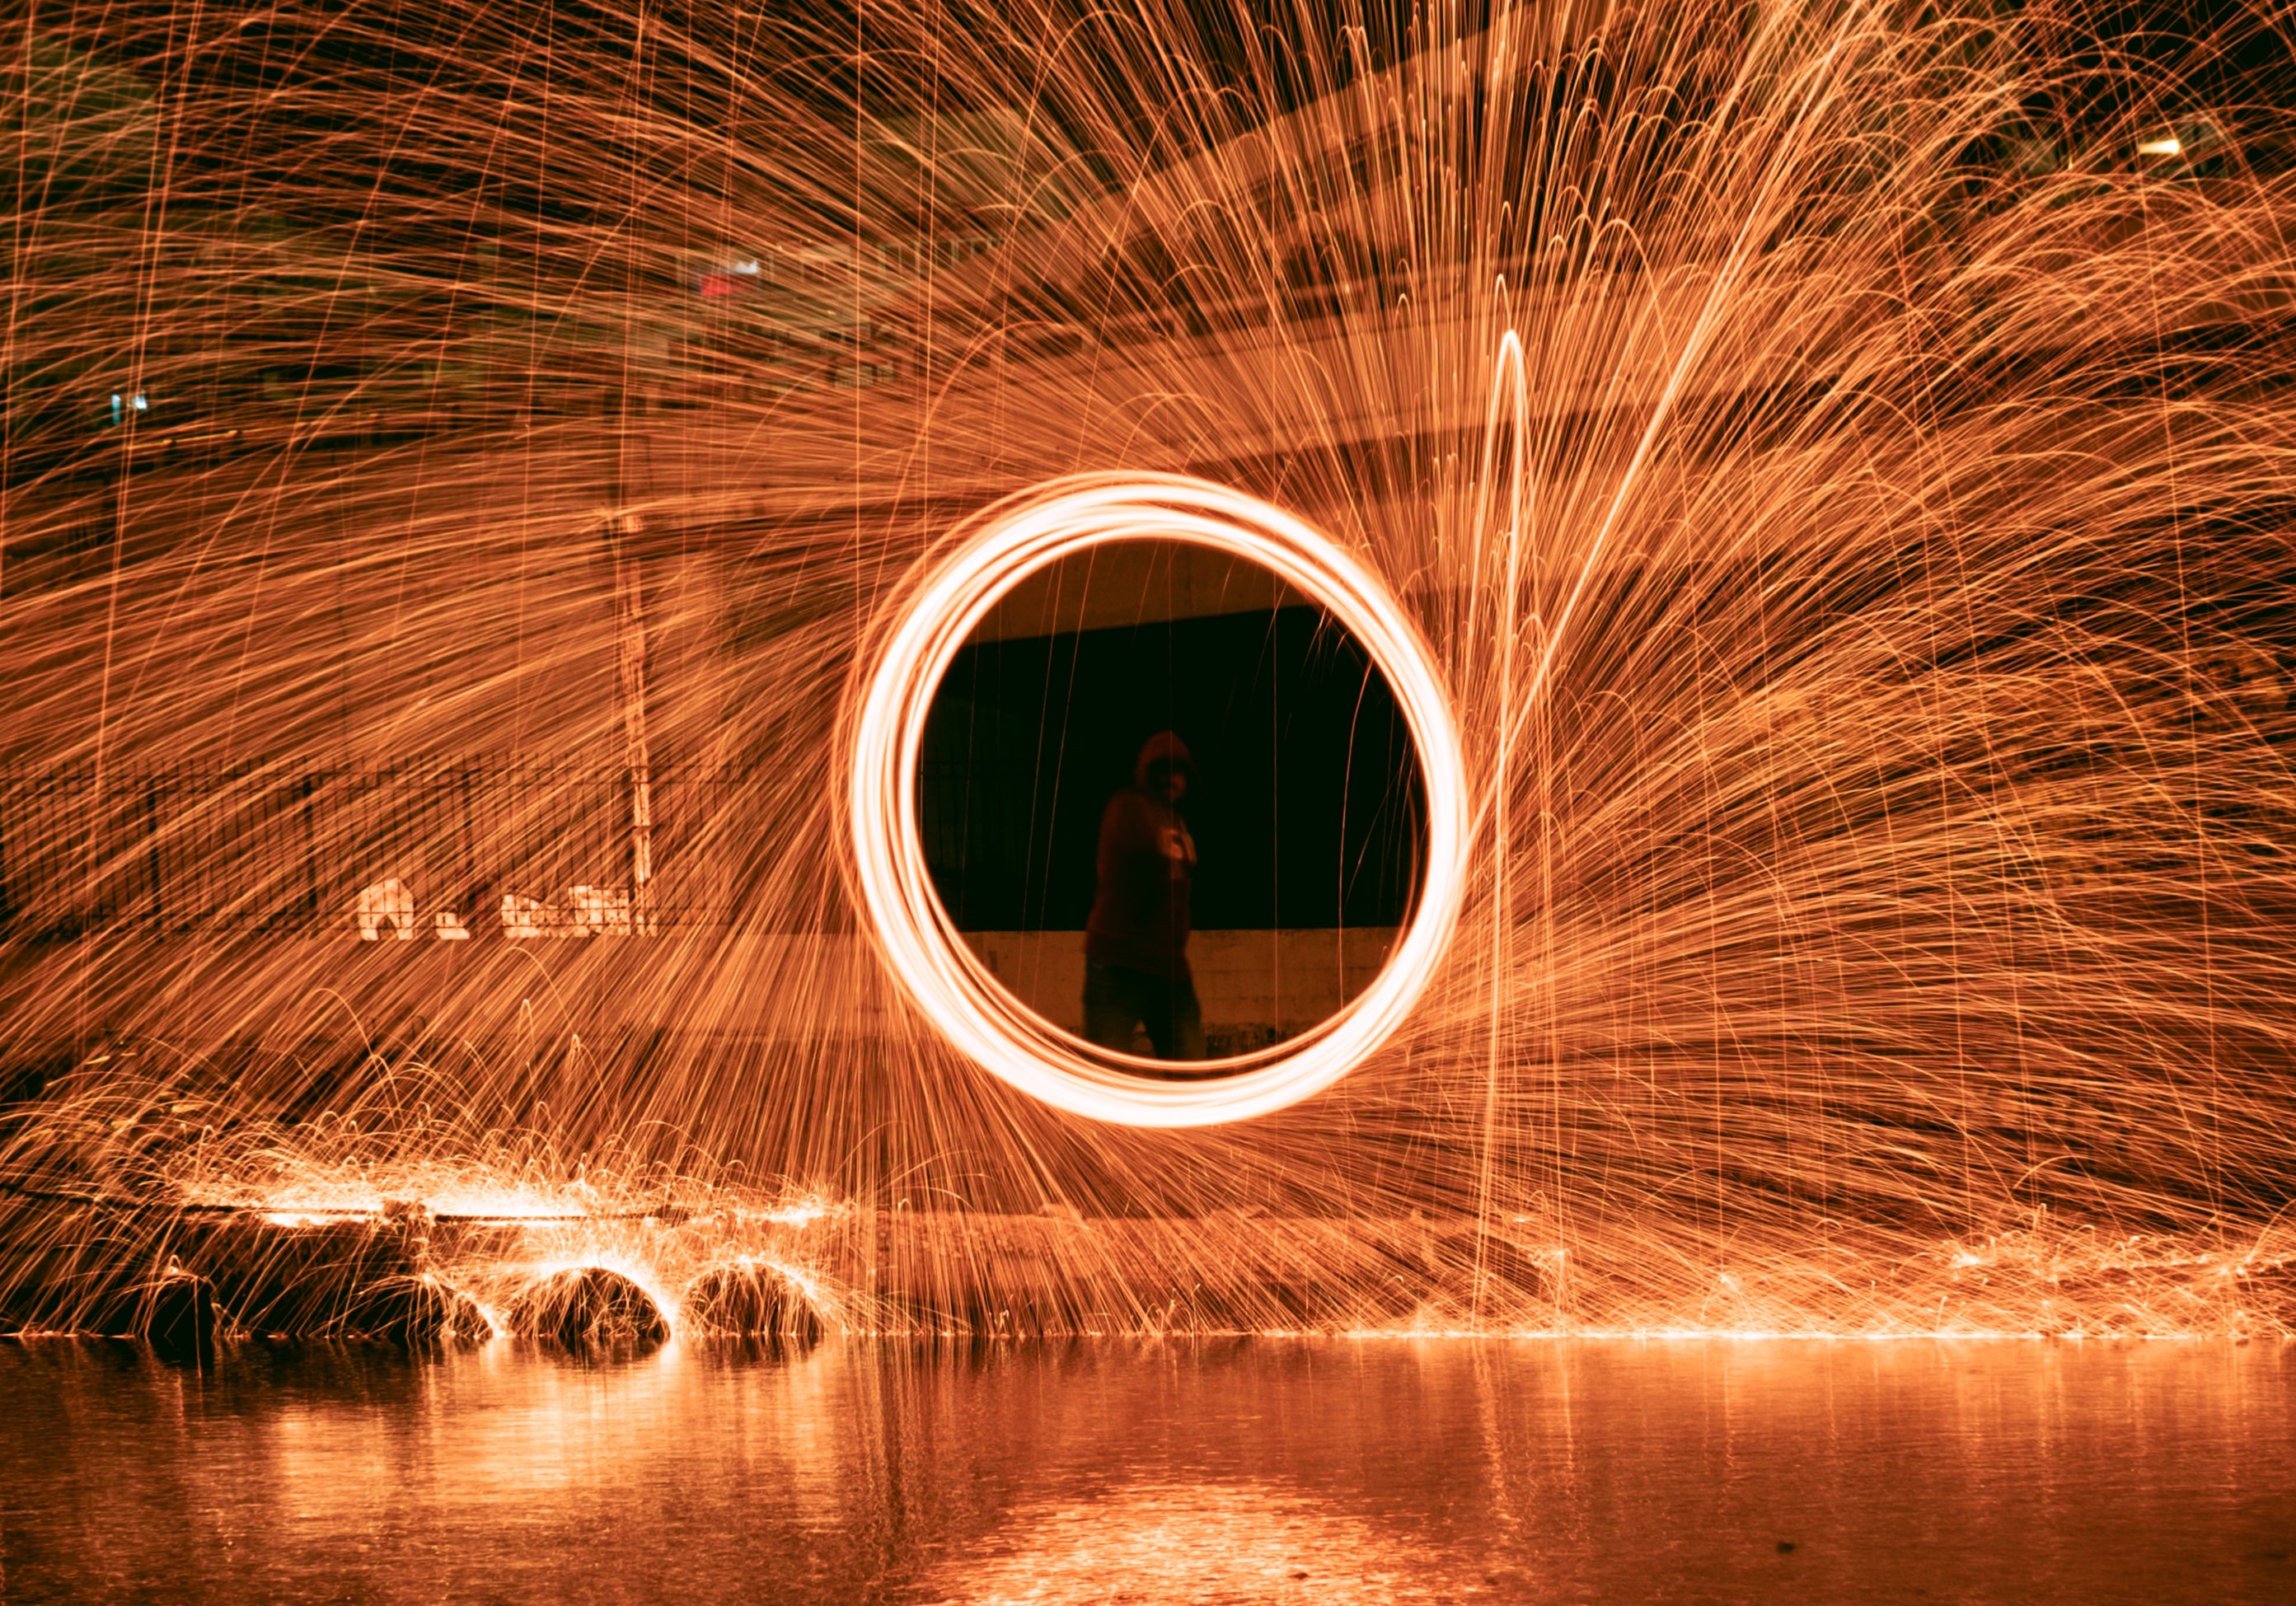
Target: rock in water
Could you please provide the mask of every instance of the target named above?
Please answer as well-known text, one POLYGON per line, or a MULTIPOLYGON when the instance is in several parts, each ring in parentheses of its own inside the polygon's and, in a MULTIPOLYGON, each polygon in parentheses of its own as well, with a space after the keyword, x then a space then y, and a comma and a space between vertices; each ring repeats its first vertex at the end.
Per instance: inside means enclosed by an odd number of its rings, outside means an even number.
POLYGON ((384 1279, 361 1291, 344 1317, 340 1331, 347 1335, 379 1339, 406 1346, 480 1342, 493 1335, 493 1326, 475 1300, 452 1286, 426 1274, 384 1279))
POLYGON ((519 1336, 552 1341, 570 1348, 609 1347, 654 1347, 669 1338, 669 1324, 652 1298, 629 1278, 602 1266, 568 1268, 536 1282, 520 1293, 505 1315, 512 1332, 519 1336))
POLYGON ((182 1272, 165 1275, 148 1291, 139 1310, 137 1331, 157 1354, 168 1360, 204 1369, 214 1361, 218 1319, 212 1285, 204 1278, 182 1272))
POLYGON ((730 1337, 768 1337, 802 1344, 815 1343, 822 1335, 823 1323, 801 1288, 787 1275, 772 1266, 750 1263, 720 1266, 701 1275, 687 1290, 683 1301, 684 1317, 695 1332, 730 1337))

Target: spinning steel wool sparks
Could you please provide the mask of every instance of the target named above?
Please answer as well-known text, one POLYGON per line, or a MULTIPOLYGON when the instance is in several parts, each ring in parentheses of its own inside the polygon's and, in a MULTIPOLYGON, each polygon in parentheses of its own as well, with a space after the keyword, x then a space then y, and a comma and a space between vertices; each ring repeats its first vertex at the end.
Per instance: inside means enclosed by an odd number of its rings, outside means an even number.
POLYGON ((978 1062, 1029 1094, 1075 1113, 1146 1127, 1193 1127, 1264 1115, 1328 1087, 1395 1032, 1442 957, 1460 900, 1467 832, 1465 784, 1446 692, 1415 631, 1374 578, 1315 531, 1255 500, 1197 481, 1113 479, 1063 487, 997 512, 984 529, 930 571, 900 610, 854 720, 851 823, 860 888, 890 963, 918 1007, 978 1062), (1429 835, 1423 881, 1409 926, 1371 987, 1303 1040, 1210 1065, 1216 1079, 1181 1085, 1144 1079, 1152 1062, 1088 1045, 1051 1026, 1014 1000, 967 949, 932 889, 917 817, 918 755, 933 695, 955 655, 996 602, 1024 578, 1067 557, 1118 541, 1156 538, 1202 545, 1251 561, 1322 604, 1362 642, 1399 694, 1426 781, 1429 835))
POLYGON ((869 6, 787 15, 622 1, 471 7, 343 4, 52 5, 9 22, 0 179, 12 198, 0 507, 0 1276, 11 1323, 133 1325, 204 1277, 228 1325, 498 1324, 545 1269, 562 1278, 558 1328, 657 1331, 627 1289, 811 1331, 2268 1332, 2290 1323, 2296 887, 2291 78, 2276 6, 2128 26, 2079 5, 1502 5, 1290 15, 1177 4, 869 6), (950 658, 1029 569, 1128 532, 1237 553, 1384 675, 1418 758, 1424 849, 1401 924, 1349 914, 1347 866, 1315 869, 1321 915, 1199 932, 1205 953, 1267 955, 1205 1082, 1082 1045, 979 957, 1046 931, 965 933, 932 891, 920 727, 950 658))

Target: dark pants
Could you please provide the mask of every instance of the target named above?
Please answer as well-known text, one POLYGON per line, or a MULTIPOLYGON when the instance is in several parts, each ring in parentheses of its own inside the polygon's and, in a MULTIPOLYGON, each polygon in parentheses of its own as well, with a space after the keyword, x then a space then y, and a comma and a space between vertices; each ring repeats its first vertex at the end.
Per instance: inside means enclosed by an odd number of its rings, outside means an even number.
POLYGON ((1200 1006, 1191 980, 1171 979, 1119 967, 1087 962, 1084 996, 1086 1038, 1101 1046, 1130 1053, 1136 1026, 1144 1026, 1158 1059, 1175 1061, 1201 1060, 1206 1054, 1200 1006))

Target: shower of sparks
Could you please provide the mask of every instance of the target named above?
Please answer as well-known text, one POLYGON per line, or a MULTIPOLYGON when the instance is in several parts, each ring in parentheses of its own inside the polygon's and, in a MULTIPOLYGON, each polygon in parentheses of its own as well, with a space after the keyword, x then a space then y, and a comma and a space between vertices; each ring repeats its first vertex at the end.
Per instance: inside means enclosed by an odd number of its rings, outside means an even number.
POLYGON ((2296 711, 2292 709, 2291 97, 2243 74, 2286 29, 2275 6, 2122 40, 2077 5, 1454 6, 1269 18, 1160 1, 742 11, 672 4, 64 4, 5 23, 6 397, 0 430, 0 1279, 13 1291, 113 1261, 160 1276, 219 1221, 253 1218, 283 1258, 389 1234, 492 1313, 545 1267, 621 1269, 676 1307, 692 1280, 738 1264, 791 1269, 832 1322, 855 1329, 2267 1332, 2296 1316, 2288 1157, 2296 1136, 2296 711), (1455 938, 1397 1029, 1345 1081, 1254 1122, 1173 1135, 1076 1120, 982 1075, 890 986, 853 898, 839 718, 882 606, 950 530, 1005 496, 1080 471, 1193 475, 1296 512, 1395 597, 1449 690, 1472 824, 1455 938))

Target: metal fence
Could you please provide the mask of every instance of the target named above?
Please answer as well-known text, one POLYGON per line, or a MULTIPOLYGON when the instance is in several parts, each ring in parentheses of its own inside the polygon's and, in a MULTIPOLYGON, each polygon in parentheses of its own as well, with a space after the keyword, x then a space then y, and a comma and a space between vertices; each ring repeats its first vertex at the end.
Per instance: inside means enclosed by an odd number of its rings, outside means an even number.
POLYGON ((99 930, 337 933, 380 940, 488 935, 519 938, 725 924, 732 897, 718 841, 739 777, 722 769, 655 767, 646 777, 652 823, 642 832, 633 804, 636 782, 627 770, 576 766, 435 765, 373 769, 316 769, 273 766, 100 773, 91 769, 0 768, 0 937, 53 941, 99 930))

